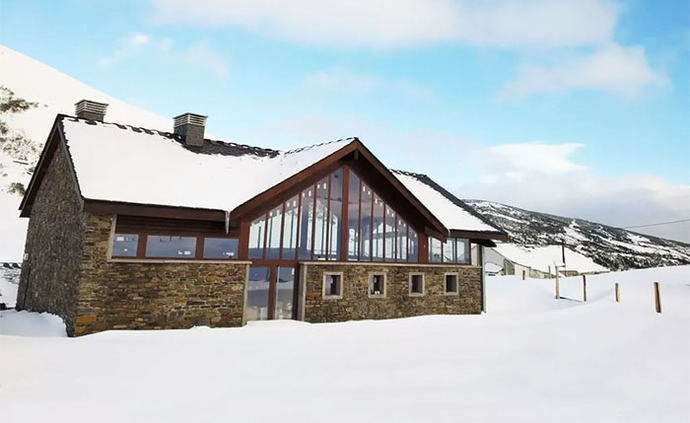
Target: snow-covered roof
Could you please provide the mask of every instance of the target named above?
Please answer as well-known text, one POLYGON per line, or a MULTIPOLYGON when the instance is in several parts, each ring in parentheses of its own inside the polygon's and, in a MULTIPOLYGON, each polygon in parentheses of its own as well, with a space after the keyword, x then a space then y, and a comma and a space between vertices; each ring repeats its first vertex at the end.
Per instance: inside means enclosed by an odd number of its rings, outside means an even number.
MULTIPOLYGON (((510 243, 499 243, 493 249, 510 261, 546 273, 550 270, 555 273, 556 266, 563 266, 563 254, 561 245, 552 245, 532 248, 528 248, 510 243)), ((565 250, 565 264, 566 270, 574 270, 580 273, 603 272, 608 271, 608 269, 595 263, 592 259, 581 254, 566 247, 565 250)))
POLYGON ((203 148, 199 151, 192 151, 183 144, 180 137, 170 133, 149 130, 111 123, 96 122, 65 116, 62 120, 66 140, 74 165, 82 195, 87 199, 223 210, 232 210, 248 200, 332 154, 355 140, 350 138, 288 151, 270 150, 217 141, 205 140, 203 148))
POLYGON ((462 201, 451 194, 434 182, 428 176, 404 171, 392 170, 394 174, 412 194, 426 206, 441 222, 447 228, 451 230, 479 231, 484 232, 500 232, 499 229, 489 224, 477 215, 469 210, 467 206, 463 207, 462 201))

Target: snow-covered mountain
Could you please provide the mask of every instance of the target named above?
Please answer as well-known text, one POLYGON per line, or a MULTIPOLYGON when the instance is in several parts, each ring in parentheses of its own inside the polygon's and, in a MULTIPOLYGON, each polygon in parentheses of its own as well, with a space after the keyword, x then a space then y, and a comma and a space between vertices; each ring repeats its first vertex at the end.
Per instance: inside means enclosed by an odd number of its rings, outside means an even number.
POLYGON ((543 246, 561 244, 564 240, 568 247, 588 257, 592 258, 594 262, 612 270, 623 270, 633 268, 643 268, 685 264, 690 264, 690 245, 679 242, 641 234, 581 219, 564 217, 530 211, 494 202, 478 200, 463 200, 478 212, 508 233, 511 242, 524 246, 543 246))
POLYGON ((109 120, 149 128, 172 129, 172 119, 154 114, 148 111, 128 104, 91 87, 51 67, 11 49, 0 45, 0 86, 11 90, 16 98, 21 98, 27 101, 38 103, 37 106, 20 113, 0 113, 0 120, 5 121, 12 132, 0 137, 0 261, 20 261, 23 250, 27 221, 18 217, 18 207, 21 200, 21 190, 18 184, 26 187, 31 177, 31 173, 57 114, 61 113, 73 115, 75 103, 82 99, 87 99, 108 103, 107 115, 109 120))
MULTIPOLYGON (((0 261, 21 262, 27 221, 18 217, 18 208, 22 193, 17 184, 27 187, 31 173, 57 113, 74 114, 74 103, 84 98, 108 103, 107 120, 156 129, 172 129, 172 120, 126 103, 93 88, 55 69, 4 46, 0 46, 0 86, 12 90, 15 96, 39 104, 26 111, 14 114, 0 114, 0 120, 5 121, 12 132, 12 136, 0 135, 0 261)), ((509 233, 513 242, 523 245, 540 245, 559 244, 564 237, 568 246, 610 269, 622 269, 690 263, 690 245, 639 234, 578 219, 566 218, 528 211, 500 204, 483 201, 468 200, 473 207, 509 233)))

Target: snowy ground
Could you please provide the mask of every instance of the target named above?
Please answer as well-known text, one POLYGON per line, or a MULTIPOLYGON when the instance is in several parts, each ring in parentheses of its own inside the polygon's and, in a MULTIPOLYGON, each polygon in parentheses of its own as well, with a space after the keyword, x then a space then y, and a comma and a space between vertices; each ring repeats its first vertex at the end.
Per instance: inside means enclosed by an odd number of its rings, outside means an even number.
POLYGON ((0 303, 4 303, 6 307, 15 307, 15 305, 21 269, 17 268, 5 268, 0 262, 0 303))
POLYGON ((588 303, 581 302, 581 277, 562 280, 562 294, 570 299, 553 300, 553 280, 519 280, 513 277, 489 278, 487 290, 489 314, 476 316, 432 316, 397 320, 318 324, 284 321, 252 323, 243 328, 166 331, 114 331, 73 339, 65 338, 61 322, 53 316, 10 311, 0 313, 0 348, 0 413, 4 421, 195 422, 235 421, 420 422, 688 422, 690 415, 690 266, 600 275, 588 278, 588 303), (661 281, 663 314, 654 313, 652 281, 661 281), (621 282, 621 304, 613 302, 613 282, 621 282))

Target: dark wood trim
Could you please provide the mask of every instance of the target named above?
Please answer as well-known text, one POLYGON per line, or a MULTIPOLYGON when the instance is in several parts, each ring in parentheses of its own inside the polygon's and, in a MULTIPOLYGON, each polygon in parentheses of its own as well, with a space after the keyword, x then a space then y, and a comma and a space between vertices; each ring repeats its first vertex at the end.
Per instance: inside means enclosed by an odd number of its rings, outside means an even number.
POLYGON ((24 196, 19 207, 21 217, 29 217, 36 194, 43 178, 52 159, 56 149, 62 137, 58 135, 59 131, 59 123, 65 115, 57 114, 45 143, 34 172, 28 185, 24 196))
POLYGON ((349 167, 343 165, 343 172, 341 204, 341 227, 342 227, 340 236, 341 252, 340 250, 339 260, 346 261, 348 256, 348 252, 349 216, 348 217, 349 209, 349 167))
POLYGON ((283 202, 281 210, 282 210, 281 220, 281 224, 279 243, 279 258, 283 259, 283 247, 284 239, 285 217, 285 211, 286 209, 285 204, 287 203, 283 202))
POLYGON ((473 231, 460 230, 450 230, 450 236, 457 238, 465 238, 479 240, 493 240, 505 242, 509 241, 507 234, 500 232, 473 231))
POLYGON ((249 232, 250 222, 247 221, 240 224, 239 245, 238 258, 241 260, 248 260, 249 240, 249 232))
POLYGON ((170 206, 151 205, 119 202, 96 200, 85 199, 84 210, 94 214, 113 214, 174 219, 206 220, 213 221, 225 222, 225 212, 220 210, 201 209, 170 206))
POLYGON ((331 241, 330 237, 331 219, 330 207, 331 199, 332 174, 329 174, 327 178, 326 208, 326 213, 324 219, 326 224, 325 251, 325 256, 327 260, 330 258, 330 253, 331 241))
POLYGON ((311 247, 310 254, 312 261, 314 258, 314 251, 316 234, 316 203, 318 184, 318 179, 313 185, 313 193, 312 216, 311 247))

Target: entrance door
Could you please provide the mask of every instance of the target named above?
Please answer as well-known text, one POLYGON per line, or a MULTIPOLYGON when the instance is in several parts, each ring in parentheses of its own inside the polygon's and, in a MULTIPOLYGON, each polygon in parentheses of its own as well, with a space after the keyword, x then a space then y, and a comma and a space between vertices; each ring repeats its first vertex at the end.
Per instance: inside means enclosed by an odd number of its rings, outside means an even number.
POLYGON ((296 267, 267 266, 250 266, 245 314, 246 320, 292 319, 296 308, 294 307, 296 295, 295 288, 295 281, 296 267))

